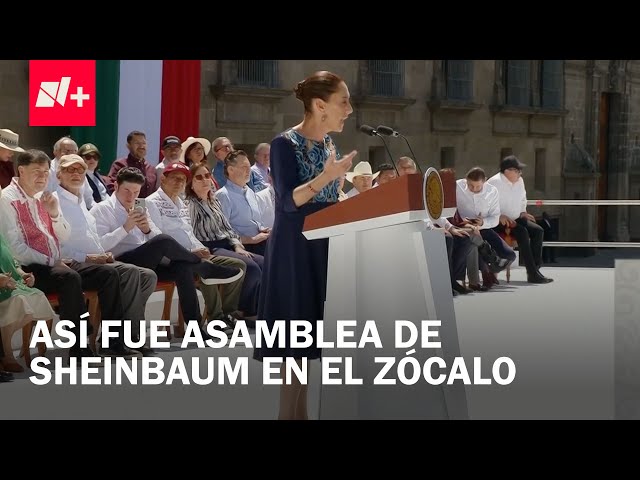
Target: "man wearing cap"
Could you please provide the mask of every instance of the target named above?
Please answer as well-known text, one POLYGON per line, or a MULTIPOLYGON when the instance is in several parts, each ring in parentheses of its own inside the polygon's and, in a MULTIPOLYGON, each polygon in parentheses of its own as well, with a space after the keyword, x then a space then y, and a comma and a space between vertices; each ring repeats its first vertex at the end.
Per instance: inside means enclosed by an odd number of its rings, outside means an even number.
POLYGON ((138 131, 131 131, 127 137, 127 147, 130 153, 127 157, 116 160, 112 165, 108 175, 107 186, 109 193, 114 193, 116 181, 118 171, 125 167, 135 168, 141 171, 145 177, 145 181, 140 190, 139 194, 139 198, 146 198, 157 189, 157 179, 155 167, 150 164, 145 158, 147 151, 146 135, 142 132, 138 131))
POLYGON ((8 186, 11 182, 15 174, 14 166, 12 160, 14 153, 24 152, 23 148, 20 148, 18 143, 19 139, 19 135, 8 129, 0 129, 0 190, 8 186))
POLYGON ((246 263, 236 258, 215 255, 211 255, 209 249, 196 238, 193 229, 188 208, 180 197, 191 175, 189 167, 182 163, 174 163, 165 168, 161 182, 161 187, 153 194, 147 198, 147 207, 151 221, 155 224, 162 233, 168 235, 189 250, 208 261, 202 263, 196 270, 200 275, 206 278, 215 278, 215 273, 208 267, 219 266, 226 268, 242 270, 243 275, 234 281, 227 283, 223 286, 222 297, 217 285, 208 284, 207 280, 203 280, 200 289, 203 295, 207 309, 209 319, 220 319, 226 322, 229 327, 233 327, 235 320, 233 314, 237 311, 246 269, 246 263))
MULTIPOLYGON (((61 249, 63 257, 74 260, 81 265, 90 264, 94 271, 115 269, 119 279, 121 308, 124 320, 132 323, 132 339, 138 342, 140 334, 139 328, 141 320, 145 320, 145 309, 148 298, 156 290, 157 276, 153 270, 115 261, 111 252, 105 252, 101 244, 97 231, 95 218, 91 215, 82 201, 81 190, 88 167, 80 155, 65 155, 59 160, 56 174, 60 183, 54 195, 58 198, 61 211, 71 228, 71 234, 67 240, 61 242, 61 249)), ((124 343, 124 325, 118 328, 119 336, 110 342, 109 348, 99 348, 99 353, 104 356, 137 356, 140 352, 144 355, 154 353, 151 349, 145 346, 131 350, 124 343)), ((104 319, 111 319, 110 314, 100 298, 100 304, 104 319)), ((105 301, 118 301, 111 299, 105 299, 105 301)))
POLYGON ((510 228, 513 235, 516 239, 521 256, 526 266, 528 282, 533 283, 548 283, 553 280, 546 277, 538 270, 542 264, 542 247, 544 231, 535 221, 535 217, 527 212, 527 202, 526 191, 522 175, 522 170, 526 165, 520 162, 516 156, 512 155, 503 159, 500 165, 500 171, 486 182, 497 188, 499 193, 500 212, 499 223, 494 229, 499 233, 504 232, 506 228, 510 228))
MULTIPOLYGON (((52 192, 56 191, 58 184, 58 180, 56 175, 57 165, 61 156, 71 154, 78 154, 78 147, 76 142, 72 138, 64 136, 60 138, 54 145, 53 149, 54 157, 51 162, 50 168, 51 172, 49 176, 47 191, 52 192)), ((82 193, 83 198, 88 209, 92 208, 94 203, 92 190, 87 179, 85 177, 85 182, 83 186, 82 193)))
POLYGON ((161 147, 164 157, 162 161, 155 167, 157 177, 156 188, 160 188, 160 183, 163 171, 169 164, 180 161, 182 150, 182 145, 180 139, 176 136, 166 136, 163 140, 161 147))
POLYGON ((78 148, 78 155, 83 158, 87 166, 86 178, 91 189, 93 201, 99 203, 107 199, 109 195, 104 180, 98 170, 99 162, 101 158, 101 155, 97 147, 91 143, 87 143, 78 148))
POLYGON ((350 198, 371 189, 374 180, 379 176, 380 172, 372 173, 372 168, 369 162, 362 161, 357 164, 352 172, 346 172, 346 180, 353 184, 353 188, 346 194, 350 198))

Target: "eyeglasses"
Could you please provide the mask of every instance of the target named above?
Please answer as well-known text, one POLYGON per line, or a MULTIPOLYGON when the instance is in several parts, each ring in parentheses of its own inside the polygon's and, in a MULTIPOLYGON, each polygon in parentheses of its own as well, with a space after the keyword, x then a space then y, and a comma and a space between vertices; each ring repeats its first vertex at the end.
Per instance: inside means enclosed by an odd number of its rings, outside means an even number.
POLYGON ((86 154, 88 155, 83 155, 83 158, 86 160, 97 160, 98 158, 98 156, 93 154, 86 154))
POLYGON ((205 179, 211 179, 211 175, 210 173, 206 173, 204 174, 198 174, 194 176, 195 179, 201 181, 205 179))
POLYGON ((230 144, 226 144, 224 145, 223 145, 214 149, 215 152, 217 152, 223 149, 232 150, 232 146, 230 144))
POLYGON ((85 173, 85 168, 81 166, 78 167, 63 167, 62 166, 61 171, 72 174, 77 173, 81 174, 85 173))

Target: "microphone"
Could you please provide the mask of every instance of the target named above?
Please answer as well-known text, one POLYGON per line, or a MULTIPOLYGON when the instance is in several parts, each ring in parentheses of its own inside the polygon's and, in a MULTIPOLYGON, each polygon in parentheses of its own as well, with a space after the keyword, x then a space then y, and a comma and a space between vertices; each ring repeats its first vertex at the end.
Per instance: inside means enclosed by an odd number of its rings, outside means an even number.
POLYGON ((387 143, 383 137, 377 130, 368 125, 364 124, 359 127, 360 131, 370 136, 378 136, 382 140, 388 155, 390 159, 395 171, 397 176, 399 175, 395 162, 387 144, 387 143))
POLYGON ((422 176, 423 173, 418 161, 407 138, 402 134, 387 126, 383 125, 379 125, 375 131, 380 134, 388 136, 397 137, 402 137, 406 143, 411 153, 415 163, 422 176))

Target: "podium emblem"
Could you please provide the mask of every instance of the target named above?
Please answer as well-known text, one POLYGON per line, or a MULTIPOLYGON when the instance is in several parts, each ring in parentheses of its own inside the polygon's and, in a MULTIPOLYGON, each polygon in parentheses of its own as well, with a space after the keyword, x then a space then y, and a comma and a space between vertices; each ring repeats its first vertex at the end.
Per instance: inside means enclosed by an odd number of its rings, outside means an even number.
POLYGON ((438 220, 442 215, 444 207, 444 194, 442 181, 438 172, 435 168, 431 167, 427 169, 424 175, 423 188, 423 197, 424 207, 429 217, 433 221, 438 220))

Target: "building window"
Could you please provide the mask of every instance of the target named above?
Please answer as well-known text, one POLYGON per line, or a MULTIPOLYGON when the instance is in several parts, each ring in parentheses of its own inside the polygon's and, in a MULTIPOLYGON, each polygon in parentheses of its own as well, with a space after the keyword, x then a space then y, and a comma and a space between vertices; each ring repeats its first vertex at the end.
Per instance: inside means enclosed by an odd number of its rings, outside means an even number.
POLYGON ((450 146, 446 147, 442 147, 440 156, 441 162, 441 168, 448 168, 455 169, 455 148, 450 146))
POLYGON ((369 148, 369 162, 372 167, 373 171, 375 172, 379 166, 385 163, 392 163, 389 159, 388 155, 384 147, 380 146, 373 146, 369 148))
POLYGON ((394 97, 402 97, 404 94, 404 71, 405 69, 404 60, 368 60, 368 70, 370 79, 369 92, 372 95, 394 97))
POLYGON ((278 60, 236 60, 236 67, 234 72, 235 76, 232 83, 236 85, 269 88, 275 88, 279 86, 278 69, 278 60))
POLYGON ((534 183, 534 189, 538 191, 544 192, 546 189, 546 149, 542 148, 535 149, 534 183))
POLYGON ((553 108, 558 109, 562 107, 563 72, 564 64, 564 60, 544 60, 539 64, 541 65, 540 82, 540 90, 541 104, 542 108, 553 108))
POLYGON ((505 69, 506 81, 506 104, 513 106, 530 106, 530 96, 531 79, 530 68, 531 60, 507 60, 505 69))
POLYGON ((473 60, 446 60, 444 65, 446 82, 446 98, 450 100, 456 100, 468 102, 472 101, 473 95, 473 60))

